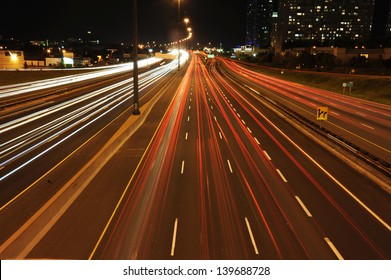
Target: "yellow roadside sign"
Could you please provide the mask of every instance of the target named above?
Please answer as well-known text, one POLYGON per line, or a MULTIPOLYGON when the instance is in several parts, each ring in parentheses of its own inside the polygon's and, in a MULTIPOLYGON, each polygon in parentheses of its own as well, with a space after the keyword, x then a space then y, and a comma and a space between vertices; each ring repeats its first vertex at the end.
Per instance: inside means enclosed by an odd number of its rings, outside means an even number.
POLYGON ((316 119, 319 120, 327 120, 328 114, 328 107, 319 107, 317 108, 316 119))

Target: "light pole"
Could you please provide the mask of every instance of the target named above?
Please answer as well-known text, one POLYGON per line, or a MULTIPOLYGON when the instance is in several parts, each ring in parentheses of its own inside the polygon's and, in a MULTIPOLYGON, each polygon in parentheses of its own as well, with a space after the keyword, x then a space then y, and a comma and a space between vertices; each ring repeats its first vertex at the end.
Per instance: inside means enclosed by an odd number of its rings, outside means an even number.
POLYGON ((137 0, 132 0, 133 12, 132 11, 133 21, 133 74, 134 102, 134 109, 133 114, 135 115, 139 115, 140 113, 139 106, 139 102, 138 81, 138 37, 137 16, 137 0))
MULTIPOLYGON (((180 37, 179 28, 178 31, 178 71, 180 71, 180 37)), ((180 4, 181 0, 178 0, 178 22, 180 22, 180 4)))
MULTIPOLYGON (((190 40, 192 36, 192 28, 188 27, 190 28, 187 28, 187 30, 189 34, 188 33, 188 37, 187 41, 191 41, 190 40)), ((190 42, 186 44, 189 44, 189 46, 187 46, 187 49, 191 49, 191 47, 190 42)))
MULTIPOLYGON (((187 29, 187 27, 190 20, 187 18, 186 19, 185 17, 184 22, 186 26, 186 31, 187 29)), ((187 38, 186 39, 186 52, 188 48, 187 38)))

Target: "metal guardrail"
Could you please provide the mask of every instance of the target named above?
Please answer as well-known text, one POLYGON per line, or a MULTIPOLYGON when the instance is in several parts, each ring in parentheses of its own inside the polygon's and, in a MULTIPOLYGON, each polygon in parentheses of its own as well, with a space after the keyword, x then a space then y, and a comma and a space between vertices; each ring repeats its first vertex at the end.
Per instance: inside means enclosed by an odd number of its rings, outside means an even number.
POLYGON ((333 132, 323 127, 318 123, 311 120, 303 116, 295 111, 284 105, 274 100, 272 102, 267 98, 263 98, 271 104, 278 107, 278 108, 308 127, 313 131, 327 138, 350 153, 354 155, 361 160, 370 165, 385 175, 391 178, 391 163, 384 160, 374 155, 368 151, 362 148, 347 140, 333 132))
MULTIPOLYGON (((369 165, 388 177, 391 178, 391 163, 384 160, 378 157, 366 150, 345 139, 339 135, 323 127, 318 123, 311 120, 307 118, 283 104, 277 101, 271 99, 265 96, 259 95, 257 96, 261 98, 274 107, 278 107, 277 108, 306 126, 316 133, 321 135, 341 147, 345 150, 352 154, 357 158, 369 165)), ((239 83, 246 87, 247 87, 244 83, 236 79, 232 74, 226 73, 228 75, 239 83)))

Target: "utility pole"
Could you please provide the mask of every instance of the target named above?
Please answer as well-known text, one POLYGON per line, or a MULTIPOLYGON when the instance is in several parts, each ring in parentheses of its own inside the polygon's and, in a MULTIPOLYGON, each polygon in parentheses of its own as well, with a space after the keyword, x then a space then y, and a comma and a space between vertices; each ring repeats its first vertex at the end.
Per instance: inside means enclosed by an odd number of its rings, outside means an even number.
MULTIPOLYGON (((180 38, 179 25, 178 28, 178 73, 180 70, 180 38)), ((178 20, 179 24, 181 22, 180 19, 180 4, 181 0, 178 0, 178 20)))
POLYGON ((137 15, 137 0, 132 0, 133 12, 132 11, 133 23, 133 75, 134 103, 134 109, 133 114, 136 115, 140 115, 139 105, 138 74, 138 36, 137 15))

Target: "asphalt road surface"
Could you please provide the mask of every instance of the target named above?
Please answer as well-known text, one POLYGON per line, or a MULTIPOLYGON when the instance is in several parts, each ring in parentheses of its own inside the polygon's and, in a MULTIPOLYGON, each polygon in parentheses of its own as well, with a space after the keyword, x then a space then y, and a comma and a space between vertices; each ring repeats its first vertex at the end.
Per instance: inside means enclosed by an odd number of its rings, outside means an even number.
MULTIPOLYGON (((220 60, 206 60, 194 54, 178 74, 173 71, 144 89, 142 115, 133 117, 130 107, 118 106, 72 138, 66 138, 88 121, 77 113, 80 108, 95 110, 108 105, 98 105, 95 109, 90 100, 79 103, 70 111, 75 118, 71 129, 56 136, 61 127, 42 133, 48 138, 47 143, 59 141, 57 145, 25 167, 16 170, 15 166, 21 166, 30 152, 13 160, 2 169, 0 221, 0 258, 75 259, 391 259, 391 204, 390 194, 379 186, 364 170, 353 164, 325 143, 260 97, 261 87, 267 87, 268 94, 281 94, 282 88, 273 88, 252 71, 237 70, 239 66, 220 60)), ((24 140, 21 150, 27 151, 34 146, 33 158, 47 149, 47 144, 36 145, 39 140, 35 139, 30 141, 24 140)), ((380 133, 367 141, 377 141, 388 150, 381 139, 388 134, 385 122, 377 127, 380 133)), ((23 128, 17 131, 4 133, 12 139, 24 134, 23 128)), ((60 121, 62 115, 67 120, 72 118, 63 111, 51 119, 60 121)), ((112 88, 101 97, 105 102, 116 89, 112 88)), ((40 118, 38 128, 50 122, 40 118)), ((291 86, 288 95, 292 97, 296 87, 291 86)), ((31 132, 34 128, 29 125, 25 129, 31 132)))

